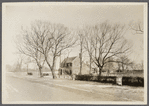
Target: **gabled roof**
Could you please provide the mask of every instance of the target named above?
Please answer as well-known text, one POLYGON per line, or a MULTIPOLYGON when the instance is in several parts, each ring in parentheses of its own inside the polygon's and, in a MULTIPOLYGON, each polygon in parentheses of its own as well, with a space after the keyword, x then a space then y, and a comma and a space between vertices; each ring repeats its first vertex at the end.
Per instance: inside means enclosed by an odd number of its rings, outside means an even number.
POLYGON ((62 63, 71 63, 77 56, 73 57, 68 57, 64 59, 62 63))

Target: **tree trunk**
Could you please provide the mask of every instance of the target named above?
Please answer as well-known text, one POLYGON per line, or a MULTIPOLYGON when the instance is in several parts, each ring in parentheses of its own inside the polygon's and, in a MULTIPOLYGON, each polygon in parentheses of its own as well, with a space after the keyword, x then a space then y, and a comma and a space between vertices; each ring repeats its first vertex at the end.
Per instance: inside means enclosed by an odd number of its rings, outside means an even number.
POLYGON ((83 37, 84 36, 80 35, 80 55, 79 53, 80 61, 80 76, 82 73, 82 53, 83 47, 82 49, 83 45, 83 37))
MULTIPOLYGON (((47 58, 45 58, 46 62, 48 65, 52 73, 52 75, 54 80, 56 78, 55 73, 53 72, 53 65, 52 65, 52 67, 51 67, 50 63, 48 61, 47 58)), ((55 61, 55 60, 54 61, 55 61)), ((54 64, 54 63, 53 64, 54 64)))
POLYGON ((101 76, 101 73, 102 69, 103 68, 99 67, 99 76, 101 76))
POLYGON ((124 64, 122 62, 122 72, 124 72, 124 64))
POLYGON ((82 73, 82 52, 81 50, 80 57, 80 76, 82 73))
POLYGON ((51 69, 53 78, 54 80, 56 77, 54 71, 55 73, 55 61, 56 57, 54 55, 53 59, 52 70, 51 69))
POLYGON ((53 78, 54 80, 56 77, 54 72, 55 70, 55 57, 53 57, 53 59, 52 70, 51 69, 53 78))
POLYGON ((56 77, 53 69, 53 65, 51 69, 51 67, 48 61, 47 63, 48 65, 51 70, 53 78, 54 80, 56 77))
POLYGON ((39 67, 39 74, 41 78, 42 76, 41 67, 39 67))
POLYGON ((100 66, 99 69, 98 80, 100 80, 101 73, 102 69, 100 66))
POLYGON ((92 63, 91 62, 92 62, 92 58, 90 54, 90 66, 89 65, 90 68, 89 73, 91 73, 91 67, 92 63))
POLYGON ((51 70, 53 79, 56 79, 56 77, 53 69, 51 70))

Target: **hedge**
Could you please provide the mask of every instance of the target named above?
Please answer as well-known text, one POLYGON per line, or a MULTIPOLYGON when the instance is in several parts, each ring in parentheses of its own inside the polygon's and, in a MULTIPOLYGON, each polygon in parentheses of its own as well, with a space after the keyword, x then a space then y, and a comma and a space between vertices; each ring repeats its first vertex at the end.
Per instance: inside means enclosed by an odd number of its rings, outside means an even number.
MULTIPOLYGON (((116 82, 117 76, 100 76, 86 75, 76 75, 75 78, 75 80, 90 81, 100 82, 105 83, 109 83, 116 84, 116 82)), ((138 77, 129 77, 123 76, 122 79, 122 85, 136 86, 140 86, 144 87, 144 78, 138 77)))
POLYGON ((144 78, 140 77, 128 77, 124 76, 122 79, 122 84, 125 85, 136 86, 140 86, 144 87, 144 78))
POLYGON ((93 81, 107 83, 111 83, 115 84, 116 82, 116 76, 100 76, 99 78, 99 76, 85 75, 76 75, 75 80, 89 81, 93 81))

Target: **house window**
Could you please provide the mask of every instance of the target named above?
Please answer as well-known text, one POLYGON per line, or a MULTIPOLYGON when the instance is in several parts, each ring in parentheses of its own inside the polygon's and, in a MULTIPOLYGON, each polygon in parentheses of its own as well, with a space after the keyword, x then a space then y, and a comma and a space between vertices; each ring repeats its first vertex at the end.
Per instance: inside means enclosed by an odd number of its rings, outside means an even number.
POLYGON ((70 63, 70 66, 72 66, 72 63, 70 63))

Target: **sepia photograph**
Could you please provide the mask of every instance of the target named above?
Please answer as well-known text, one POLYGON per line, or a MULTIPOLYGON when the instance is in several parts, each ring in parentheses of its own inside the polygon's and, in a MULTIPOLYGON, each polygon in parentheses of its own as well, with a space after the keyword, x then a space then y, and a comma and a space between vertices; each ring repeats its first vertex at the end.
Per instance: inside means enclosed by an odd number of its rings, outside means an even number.
POLYGON ((146 2, 103 2, 15 2, 2 3, 2 104, 128 104, 139 105, 147 104, 147 48, 148 50, 147 41, 148 6, 146 2))

